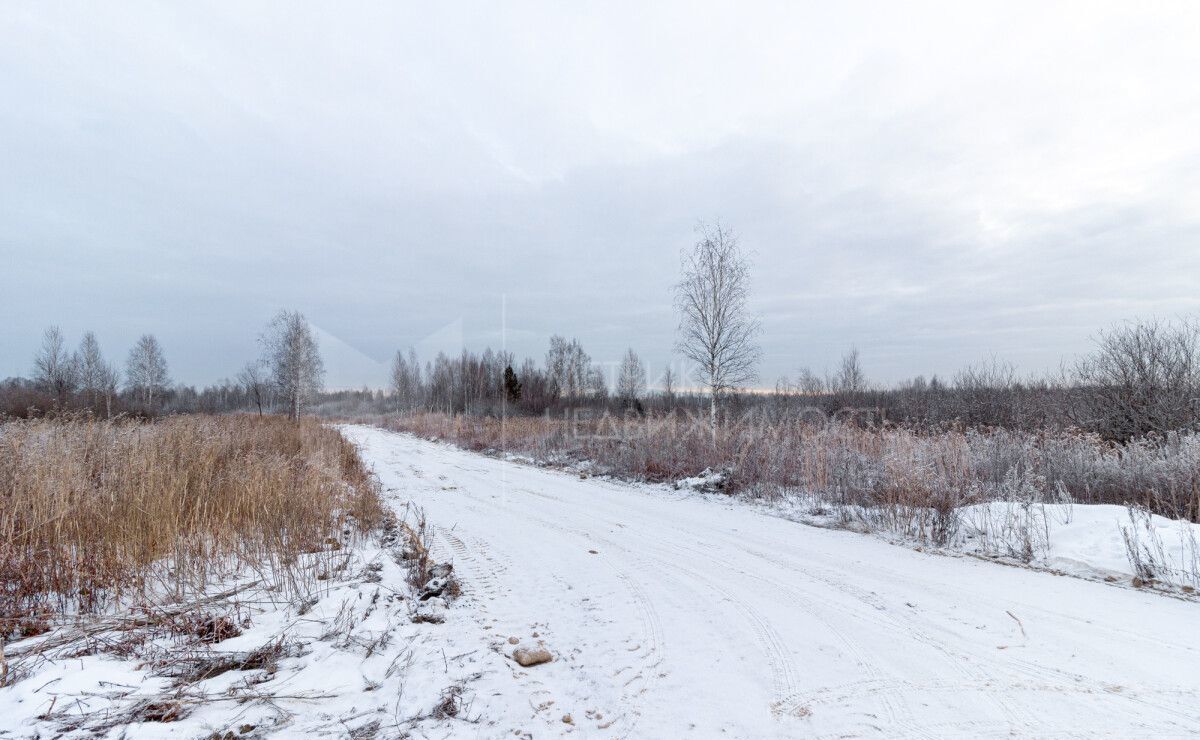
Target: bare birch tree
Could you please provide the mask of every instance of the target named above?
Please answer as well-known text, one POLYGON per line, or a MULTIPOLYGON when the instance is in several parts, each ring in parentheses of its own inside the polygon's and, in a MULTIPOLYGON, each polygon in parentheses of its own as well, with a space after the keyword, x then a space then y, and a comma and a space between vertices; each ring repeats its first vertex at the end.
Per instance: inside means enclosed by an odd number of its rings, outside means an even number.
POLYGON ((159 343, 152 334, 141 336, 128 355, 126 370, 126 385, 138 398, 145 408, 150 409, 155 402, 156 397, 160 398, 170 382, 167 363, 159 343))
POLYGON ((79 388, 88 407, 95 412, 100 406, 101 401, 105 401, 106 415, 111 417, 111 396, 118 382, 116 368, 104 358, 95 334, 91 331, 87 331, 82 338, 77 355, 77 376, 79 388))
POLYGON ((77 355, 77 376, 79 388, 87 405, 93 408, 97 405, 100 396, 101 374, 103 369, 104 361, 97 339, 93 332, 87 331, 82 338, 77 355))
POLYGON ((677 383, 674 371, 669 364, 662 375, 662 394, 664 400, 669 409, 673 405, 675 398, 675 392, 677 383))
POLYGON ((103 361, 99 376, 99 388, 104 401, 106 418, 111 418, 113 411, 113 400, 117 393, 120 383, 120 374, 116 364, 110 361, 103 361))
POLYGON ((591 359, 576 339, 567 340, 561 336, 555 335, 550 338, 550 346, 546 356, 546 370, 550 386, 550 392, 555 398, 573 401, 589 394, 594 395, 603 390, 604 382, 603 375, 593 368, 591 359))
POLYGON ((414 349, 410 348, 407 358, 403 352, 398 350, 394 357, 391 372, 391 384, 398 409, 410 412, 419 406, 421 397, 421 373, 420 364, 414 349))
POLYGON ((62 333, 57 326, 52 326, 44 331, 42 347, 34 357, 34 382, 44 392, 54 396, 57 404, 61 407, 66 405, 77 386, 77 359, 66 351, 62 333))
POLYGON ((851 347, 851 349, 843 355, 840 366, 833 384, 836 390, 842 394, 853 395, 866 391, 868 387, 868 382, 861 364, 859 352, 856 347, 851 347))
POLYGON ((262 360, 254 360, 247 363, 238 374, 238 381, 251 402, 255 404, 259 416, 262 416, 268 388, 268 380, 262 360))
POLYGON ((646 369, 638 356, 631 347, 625 354, 619 367, 616 388, 616 394, 621 401, 628 404, 633 404, 646 390, 646 369))
POLYGON ((280 312, 272 321, 260 339, 273 384, 280 397, 286 401, 291 419, 298 420, 304 408, 308 406, 323 386, 324 366, 316 341, 304 316, 298 312, 285 311, 280 312))
POLYGON ((796 388, 798 392, 806 396, 814 397, 823 394, 825 391, 826 385, 823 379, 817 375, 808 367, 801 367, 797 375, 796 388))
POLYGON ((710 426, 715 440, 717 424, 717 405, 720 394, 754 380, 760 352, 755 340, 760 331, 760 322, 748 311, 749 285, 749 264, 732 232, 718 225, 700 227, 701 238, 682 258, 683 279, 676 285, 676 304, 680 313, 678 350, 696 365, 696 379, 707 387, 710 395, 710 426))

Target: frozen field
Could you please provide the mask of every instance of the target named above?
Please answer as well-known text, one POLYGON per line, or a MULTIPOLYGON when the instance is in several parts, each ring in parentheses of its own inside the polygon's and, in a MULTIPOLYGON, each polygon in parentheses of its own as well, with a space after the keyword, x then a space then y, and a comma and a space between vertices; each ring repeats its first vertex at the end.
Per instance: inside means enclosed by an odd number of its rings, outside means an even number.
POLYGON ((436 529, 435 551, 453 560, 464 582, 464 595, 446 629, 477 630, 502 645, 505 634, 543 641, 556 657, 550 664, 515 670, 484 667, 466 689, 483 724, 446 726, 454 736, 510 735, 515 726, 535 737, 580 733, 603 737, 1162 737, 1200 734, 1200 605, 1141 591, 958 557, 926 554, 856 534, 803 526, 712 497, 592 479, 511 463, 381 430, 346 427, 389 491, 424 508, 436 529))

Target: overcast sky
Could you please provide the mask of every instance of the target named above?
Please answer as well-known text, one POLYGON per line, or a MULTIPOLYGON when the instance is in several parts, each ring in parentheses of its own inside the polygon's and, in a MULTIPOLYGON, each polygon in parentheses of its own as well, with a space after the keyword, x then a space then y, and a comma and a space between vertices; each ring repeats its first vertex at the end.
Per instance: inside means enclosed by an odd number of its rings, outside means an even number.
POLYGON ((254 338, 278 308, 300 309, 322 333, 333 387, 378 384, 395 349, 500 346, 541 358, 551 333, 578 337, 597 360, 614 360, 630 345, 658 369, 670 358, 676 322, 670 301, 681 249, 694 241, 697 221, 721 219, 754 255, 754 309, 763 316, 761 386, 805 364, 820 372, 857 344, 870 378, 886 382, 953 370, 993 353, 1037 373, 1086 348, 1097 329, 1125 317, 1186 315, 1200 308, 1200 3, 1015 3, 935 3, 436 3, 4 3, 0 23, 0 375, 27 375, 42 329, 58 323, 73 343, 89 327, 120 362, 139 333, 154 332, 164 344, 174 379, 199 385, 232 375, 255 351, 254 338))

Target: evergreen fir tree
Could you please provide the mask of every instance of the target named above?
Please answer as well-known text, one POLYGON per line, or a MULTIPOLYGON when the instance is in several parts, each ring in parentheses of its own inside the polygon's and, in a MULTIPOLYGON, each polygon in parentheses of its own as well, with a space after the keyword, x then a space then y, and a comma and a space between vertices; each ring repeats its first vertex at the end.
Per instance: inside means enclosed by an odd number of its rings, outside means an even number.
POLYGON ((504 376, 504 387, 507 398, 509 402, 514 403, 520 401, 522 393, 522 387, 511 365, 505 367, 504 376))

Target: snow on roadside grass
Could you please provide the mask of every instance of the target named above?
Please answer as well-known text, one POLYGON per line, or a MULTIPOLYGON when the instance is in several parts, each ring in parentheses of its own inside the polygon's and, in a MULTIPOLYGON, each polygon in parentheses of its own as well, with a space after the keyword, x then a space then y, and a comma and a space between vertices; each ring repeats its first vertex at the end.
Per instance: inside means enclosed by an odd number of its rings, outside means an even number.
POLYGON ((959 533, 951 547, 975 554, 1008 556, 1072 575, 1092 578, 1160 580, 1169 585, 1195 589, 1200 583, 1200 551, 1196 545, 1200 535, 1200 525, 1151 514, 1143 510, 1112 505, 1027 504, 1009 502, 992 502, 960 508, 959 513, 959 533))
POLYGON ((1111 505, 1059 504, 998 501, 960 507, 955 511, 955 526, 949 540, 941 547, 930 544, 930 537, 921 537, 909 531, 895 532, 879 526, 874 517, 864 516, 859 507, 836 507, 814 496, 792 493, 770 502, 753 502, 759 509, 797 522, 829 528, 843 528, 880 537, 891 542, 946 553, 959 553, 1042 569, 1086 579, 1157 586, 1160 590, 1194 595, 1200 587, 1200 524, 1154 515, 1143 509, 1111 505))
MULTIPOLYGON (((955 508, 949 540, 938 549, 1018 563, 1082 578, 1157 586, 1192 595, 1200 588, 1200 524, 1159 516, 1142 508, 1102 504, 1088 504, 995 501, 955 508)), ((930 534, 912 531, 913 522, 925 519, 911 514, 897 518, 906 522, 902 532, 890 531, 879 522, 889 520, 860 506, 839 506, 820 496, 790 491, 769 500, 743 496, 744 501, 762 510, 798 522, 826 527, 835 526, 878 535, 901 544, 929 543, 930 534)), ((672 487, 709 495, 721 490, 724 474, 706 470, 699 475, 674 481, 672 487)))
MULTIPOLYGON (((1166 518, 1138 508, 1113 505, 1003 501, 954 508, 948 542, 934 550, 963 553, 1095 580, 1130 582, 1137 577, 1139 585, 1153 585, 1192 595, 1200 588, 1200 524, 1166 518)), ((930 519, 907 511, 880 516, 881 506, 872 512, 861 506, 838 506, 824 496, 784 489, 766 498, 747 493, 734 497, 767 513, 809 525, 847 528, 901 544, 929 546, 929 532, 914 531, 917 522, 930 519)), ((723 491, 731 471, 707 468, 695 476, 682 478, 664 486, 646 483, 636 484, 696 492, 695 495, 729 498, 723 491)), ((597 475, 592 461, 572 459, 538 459, 522 454, 485 448, 481 453, 519 464, 557 468, 582 475, 597 475)), ((441 440, 442 445, 460 446, 453 441, 441 440)))
POLYGON ((122 737, 129 731, 140 737, 262 737, 284 731, 289 735, 320 734, 347 737, 393 736, 443 723, 473 721, 469 684, 487 672, 508 671, 503 656, 488 649, 488 636, 479 634, 468 614, 452 608, 443 612, 445 623, 419 623, 412 618, 422 594, 409 585, 413 548, 385 534, 384 539, 344 549, 341 567, 325 575, 319 593, 288 600, 250 580, 175 613, 165 606, 151 614, 131 612, 89 617, 80 623, 8 645, 9 685, 0 689, 0 737, 122 737), (221 635, 206 629, 187 636, 174 625, 198 623, 175 618, 198 613, 221 616, 221 635))

